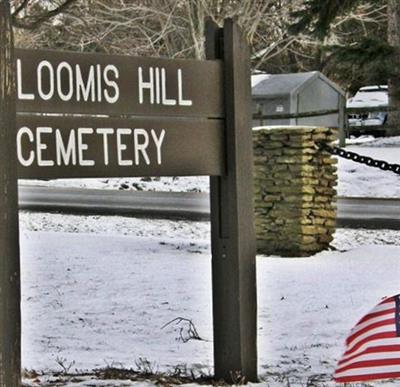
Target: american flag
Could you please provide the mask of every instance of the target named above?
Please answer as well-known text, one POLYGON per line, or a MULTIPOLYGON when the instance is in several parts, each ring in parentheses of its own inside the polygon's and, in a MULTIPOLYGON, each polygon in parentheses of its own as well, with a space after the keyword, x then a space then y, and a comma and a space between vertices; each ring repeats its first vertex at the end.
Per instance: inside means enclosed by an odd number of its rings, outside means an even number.
POLYGON ((400 377, 400 294, 392 297, 386 298, 372 309, 368 314, 361 319, 351 331, 349 336, 346 340, 346 350, 339 362, 334 375, 334 381, 342 383, 364 381, 377 379, 396 378, 400 377))

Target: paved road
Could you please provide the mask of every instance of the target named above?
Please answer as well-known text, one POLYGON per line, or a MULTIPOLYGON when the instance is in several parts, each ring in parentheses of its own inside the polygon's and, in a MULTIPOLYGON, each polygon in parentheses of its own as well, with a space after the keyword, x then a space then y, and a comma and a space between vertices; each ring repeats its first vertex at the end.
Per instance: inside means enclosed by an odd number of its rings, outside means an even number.
POLYGON ((209 203, 208 194, 198 193, 176 193, 155 192, 88 189, 29 186, 19 185, 19 205, 21 209, 40 211, 55 211, 75 213, 107 214, 142 215, 158 217, 176 217, 192 219, 209 218, 209 203))
MULTIPOLYGON (((65 188, 52 188, 32 186, 20 186, 20 208, 38 211, 54 211, 75 213, 106 214, 120 214, 134 216, 171 217, 190 219, 209 219, 209 203, 208 194, 200 193, 145 192, 65 188)), ((342 227, 367 228, 375 229, 380 228, 400 229, 400 199, 338 198, 338 225, 342 227)))
POLYGON ((339 226, 345 227, 360 228, 381 229, 386 228, 391 229, 400 230, 400 199, 366 198, 345 198, 343 197, 338 199, 337 214, 338 218, 337 222, 339 226))

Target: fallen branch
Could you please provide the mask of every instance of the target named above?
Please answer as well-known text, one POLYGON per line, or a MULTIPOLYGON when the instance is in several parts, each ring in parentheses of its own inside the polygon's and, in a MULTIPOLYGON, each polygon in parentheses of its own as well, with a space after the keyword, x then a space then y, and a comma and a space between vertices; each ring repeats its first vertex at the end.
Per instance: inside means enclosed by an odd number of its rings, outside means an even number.
POLYGON ((182 323, 187 323, 186 331, 184 331, 185 327, 180 327, 179 333, 180 337, 177 339, 185 343, 191 340, 195 340, 206 341, 206 340, 200 337, 195 326, 192 321, 192 320, 186 318, 180 317, 178 317, 170 321, 160 328, 162 329, 166 328, 168 326, 173 324, 178 325, 182 323))

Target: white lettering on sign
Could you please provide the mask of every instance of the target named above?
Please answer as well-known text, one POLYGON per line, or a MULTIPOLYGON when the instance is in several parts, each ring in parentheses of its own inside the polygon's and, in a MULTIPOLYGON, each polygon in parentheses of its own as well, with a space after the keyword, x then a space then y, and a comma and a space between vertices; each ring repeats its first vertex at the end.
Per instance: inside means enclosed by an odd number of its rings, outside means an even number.
POLYGON ((56 161, 58 166, 65 165, 67 166, 71 164, 76 165, 77 158, 76 153, 76 140, 75 131, 71 129, 66 146, 61 135, 61 132, 58 128, 55 133, 56 133, 56 161))
POLYGON ((29 151, 29 155, 27 158, 23 156, 22 149, 22 138, 24 135, 28 137, 28 141, 31 143, 34 143, 34 136, 33 132, 27 127, 25 126, 21 128, 20 128, 17 134, 17 157, 22 166, 28 167, 32 165, 34 161, 35 157, 34 151, 32 150, 29 151))
POLYGON ((165 134, 165 130, 162 130, 158 138, 156 131, 152 129, 151 132, 152 137, 157 149, 157 162, 159 165, 163 162, 162 161, 161 147, 164 140, 165 134))
POLYGON ((36 146, 37 162, 38 166, 48 167, 50 166, 54 166, 54 161, 52 160, 48 160, 44 159, 43 152, 47 150, 48 148, 46 142, 42 141, 42 134, 51 134, 54 130, 50 127, 38 127, 36 133, 36 146))
POLYGON ((150 160, 147 154, 147 148, 149 144, 149 137, 147 131, 143 129, 136 129, 134 133, 135 143, 136 144, 135 149, 135 165, 139 165, 140 163, 140 155, 141 153, 147 165, 151 164, 150 163, 150 160), (140 138, 142 138, 142 143, 140 138))
POLYGON ((159 165, 163 164, 163 147, 166 135, 166 129, 122 128, 94 128, 82 127, 68 130, 68 134, 58 128, 39 126, 33 129, 23 125, 17 132, 16 140, 17 144, 17 157, 20 164, 25 167, 36 165, 40 167, 65 166, 75 166, 92 167, 99 163, 108 166, 112 159, 119 166, 159 165), (55 153, 50 152, 51 146, 55 146, 55 153), (96 160, 90 158, 89 155, 96 155, 96 160), (90 148, 96 146, 95 150, 90 148))
POLYGON ((23 64, 21 60, 17 58, 17 95, 19 100, 32 100, 39 99, 48 101, 54 98, 58 98, 65 102, 72 101, 82 101, 101 102, 104 100, 110 104, 114 104, 119 100, 120 94, 119 86, 117 82, 119 78, 119 70, 115 65, 109 64, 104 66, 99 64, 89 66, 88 70, 84 72, 78 63, 74 67, 67 62, 63 61, 55 65, 44 59, 38 63, 36 70, 36 80, 37 90, 23 90, 23 64))
POLYGON ((38 93, 41 99, 45 100, 49 100, 53 97, 54 93, 54 71, 52 65, 47 61, 43 61, 39 63, 37 70, 38 93), (44 79, 46 78, 45 74, 43 77, 44 69, 45 68, 47 68, 48 74, 47 73, 47 78, 49 82, 49 89, 46 95, 45 91, 44 93, 43 87, 44 79))
POLYGON ((109 92, 107 88, 104 89, 104 94, 105 98, 108 103, 112 104, 118 101, 119 97, 119 89, 118 85, 115 80, 109 78, 109 72, 113 73, 114 78, 117 79, 119 78, 119 73, 117 68, 113 65, 106 65, 104 71, 104 83, 112 89, 114 90, 114 96, 113 94, 109 92))
POLYGON ((104 161, 104 165, 108 165, 109 163, 109 158, 108 154, 109 150, 108 143, 109 145, 108 136, 114 133, 114 129, 110 128, 97 128, 96 131, 96 133, 103 135, 103 147, 104 161))
POLYGON ((122 136, 127 136, 132 134, 132 130, 128 128, 118 128, 117 131, 117 147, 118 165, 125 166, 129 166, 133 165, 133 161, 131 160, 124 160, 122 154, 122 152, 126 150, 127 149, 127 145, 126 144, 122 142, 122 136))
MULTIPOLYGON (((160 99, 160 70, 157 66, 155 69, 155 79, 156 85, 155 83, 156 99, 156 103, 159 104, 160 104, 161 100, 160 99)), ((142 98, 143 100, 143 95, 142 98)), ((141 103, 143 103, 142 101, 141 103)))
POLYGON ((178 104, 181 106, 192 106, 192 100, 184 100, 183 97, 183 87, 182 74, 182 70, 180 69, 179 68, 177 72, 178 82, 178 104))
POLYGON ((85 159, 84 156, 84 152, 88 150, 89 149, 88 144, 84 142, 83 136, 93 134, 93 131, 94 132, 92 128, 78 128, 77 133, 78 142, 77 146, 78 150, 78 155, 79 165, 84 166, 93 166, 95 165, 95 161, 90 159, 85 159))
MULTIPOLYGON (((34 98, 35 98, 33 93, 24 93, 22 90, 22 82, 17 82, 17 93, 18 99, 23 100, 34 100, 34 98)), ((22 79, 21 60, 19 59, 17 59, 17 64, 16 62, 17 70, 17 78, 18 80, 22 79)))
POLYGON ((83 98, 84 101, 88 101, 90 96, 91 103, 95 101, 95 91, 96 85, 94 73, 94 67, 90 66, 86 81, 83 78, 81 70, 79 65, 75 65, 76 79, 76 84, 77 94, 76 98, 78 102, 83 98))
POLYGON ((162 103, 163 105, 172 106, 176 105, 176 100, 167 98, 166 91, 167 87, 166 83, 167 81, 166 74, 166 70, 163 68, 161 68, 161 87, 162 103))
POLYGON ((153 67, 149 67, 149 81, 147 82, 143 81, 143 72, 142 67, 138 67, 138 76, 139 98, 139 103, 142 104, 144 103, 143 92, 144 89, 148 89, 150 93, 150 104, 154 104, 154 72, 153 67))
POLYGON ((64 101, 70 101, 74 92, 74 88, 73 83, 74 85, 74 79, 72 67, 66 62, 61 62, 57 68, 57 90, 59 97, 64 101), (65 94, 62 88, 62 78, 63 72, 66 73, 65 76, 67 80, 67 90, 65 94))
POLYGON ((192 106, 193 102, 189 99, 184 99, 183 94, 183 79, 182 70, 178 69, 176 73, 177 83, 177 99, 168 97, 167 94, 167 73, 165 68, 149 67, 145 77, 143 69, 140 65, 138 68, 138 95, 140 104, 145 104, 144 92, 148 90, 148 102, 151 104, 160 104, 166 106, 173 106, 177 105, 182 106, 192 106))

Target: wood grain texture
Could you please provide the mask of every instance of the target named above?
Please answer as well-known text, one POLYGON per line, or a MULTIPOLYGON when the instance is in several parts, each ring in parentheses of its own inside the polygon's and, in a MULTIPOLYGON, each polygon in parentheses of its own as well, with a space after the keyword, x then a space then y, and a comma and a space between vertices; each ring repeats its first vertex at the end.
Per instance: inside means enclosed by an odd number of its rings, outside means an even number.
POLYGON ((18 112, 99 114, 149 116, 166 117, 170 116, 189 117, 220 118, 224 116, 221 88, 222 68, 221 61, 185 60, 86 53, 77 53, 64 51, 15 49, 19 78, 17 108, 18 112), (191 101, 190 105, 180 105, 180 98, 191 101), (139 89, 139 79, 148 85, 139 89), (142 90, 142 102, 139 97, 139 90, 142 90), (167 104, 163 103, 163 97, 168 100, 167 104), (139 67, 141 72, 139 77, 139 67))
POLYGON ((200 176, 221 175, 225 169, 223 155, 223 120, 191 120, 171 118, 155 119, 132 118, 66 117, 23 115, 18 115, 17 120, 17 133, 24 133, 17 138, 19 178, 68 178, 166 176, 200 176), (147 141, 148 145, 142 151, 138 151, 138 145, 147 141), (97 131, 105 128, 110 132, 106 137, 97 131), (72 151, 63 158, 61 152, 67 148, 72 151), (39 128, 46 128, 47 132, 39 132, 39 128), (135 138, 135 130, 142 133, 135 138), (81 143, 86 149, 79 151, 81 143), (153 136, 160 142, 158 147, 153 136), (87 133, 79 134, 82 129, 87 133), (23 166, 25 160, 31 160, 23 166), (43 148, 38 152, 38 146, 43 148))
POLYGON ((206 54, 209 59, 222 58, 224 61, 224 96, 226 116, 225 129, 226 170, 224 176, 211 178, 210 185, 212 244, 212 264, 215 378, 231 382, 239 376, 249 381, 257 381, 257 311, 254 220, 253 209, 253 150, 251 124, 251 111, 250 68, 248 48, 236 24, 228 18, 222 31, 212 21, 207 21, 206 42, 206 54))
POLYGON ((10 7, 8 1, 0 1, 0 314, 0 387, 19 387, 21 383, 21 349, 20 280, 19 245, 18 215, 17 206, 18 195, 17 190, 16 152, 15 145, 15 88, 13 48, 13 37, 10 19, 10 7))

